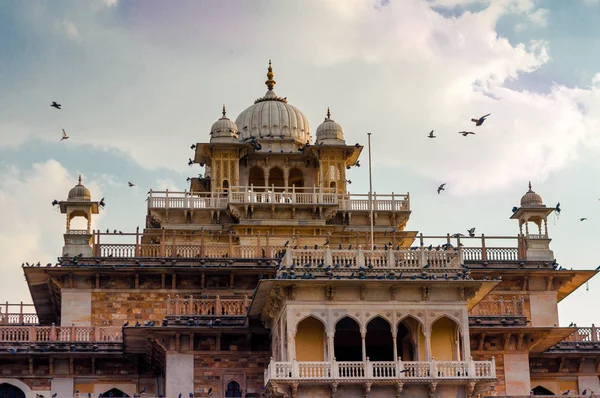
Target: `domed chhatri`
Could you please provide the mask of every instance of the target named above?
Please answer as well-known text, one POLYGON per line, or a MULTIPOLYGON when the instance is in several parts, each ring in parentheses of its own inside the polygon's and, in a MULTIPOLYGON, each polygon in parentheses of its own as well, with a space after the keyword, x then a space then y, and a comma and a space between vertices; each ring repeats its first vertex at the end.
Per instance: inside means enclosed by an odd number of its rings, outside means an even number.
POLYGON ((210 134, 211 136, 210 142, 229 142, 238 140, 238 129, 235 123, 226 117, 226 110, 225 105, 223 105, 222 112, 222 117, 218 120, 212 125, 210 134))
POLYGON ((278 142, 290 141, 298 144, 303 145, 311 141, 310 129, 308 121, 305 115, 298 109, 287 103, 287 98, 278 97, 273 90, 275 83, 274 76, 270 60, 269 63, 266 83, 268 90, 264 97, 257 99, 254 104, 242 111, 236 119, 235 123, 240 130, 240 140, 247 140, 253 138, 278 142))
POLYGON ((321 144, 328 145, 326 144, 335 145, 345 145, 343 131, 342 127, 331 118, 330 110, 328 107, 327 111, 327 115, 323 123, 318 126, 316 133, 316 143, 321 144))
POLYGON ((81 175, 79 175, 78 184, 73 188, 69 192, 67 201, 87 201, 87 202, 91 201, 91 195, 89 190, 82 184, 82 180, 81 175))
POLYGON ((541 196, 533 191, 532 189, 531 182, 529 182, 529 189, 525 195, 521 198, 521 207, 544 207, 544 205, 541 196))

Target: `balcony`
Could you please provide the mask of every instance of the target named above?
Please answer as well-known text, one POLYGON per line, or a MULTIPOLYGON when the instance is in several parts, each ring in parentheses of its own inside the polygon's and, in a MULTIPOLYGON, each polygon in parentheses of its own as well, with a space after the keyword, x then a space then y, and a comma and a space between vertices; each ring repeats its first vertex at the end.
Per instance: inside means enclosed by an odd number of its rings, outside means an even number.
POLYGON ((167 297, 166 319, 169 325, 181 325, 189 323, 195 326, 237 326, 244 325, 248 308, 251 302, 247 296, 243 298, 229 298, 217 296, 213 298, 194 298, 192 295, 187 298, 181 298, 177 295, 175 298, 167 297))
POLYGON ((312 249, 287 249, 281 265, 288 267, 298 267, 302 269, 312 269, 321 270, 335 268, 350 271, 360 271, 368 269, 375 271, 411 271, 427 269, 431 271, 447 272, 451 270, 461 270, 461 258, 462 250, 428 250, 422 247, 414 250, 364 250, 312 249))
POLYGON ((265 385, 272 381, 300 381, 304 380, 330 382, 342 382, 353 383, 361 381, 401 381, 406 383, 413 382, 418 383, 436 381, 478 380, 484 379, 494 380, 496 376, 495 360, 487 361, 419 361, 373 362, 369 361, 343 362, 332 361, 320 362, 299 362, 295 361, 283 362, 277 362, 272 359, 264 373, 265 385))
POLYGON ((501 297, 496 300, 485 300, 478 303, 469 313, 469 324, 471 327, 488 326, 525 326, 527 323, 527 318, 524 313, 524 299, 521 297, 518 298, 514 296, 508 300, 501 297))
POLYGON ((11 304, 7 301, 4 305, 0 306, 0 325, 34 325, 39 323, 38 317, 35 312, 35 308, 33 304, 23 304, 23 301, 19 304, 11 304))
POLYGON ((0 326, 0 343, 49 343, 53 342, 76 343, 82 343, 105 342, 117 343, 122 342, 122 331, 121 327, 105 327, 91 326, 87 327, 73 326, 53 326, 0 326))
MULTIPOLYGON (((349 211, 369 211, 369 194, 337 194, 334 188, 309 187, 303 188, 292 187, 282 188, 272 186, 268 187, 250 186, 233 186, 229 191, 199 193, 170 191, 150 191, 148 198, 148 209, 226 209, 229 204, 291 206, 339 206, 340 210, 349 211)), ((409 194, 379 194, 373 193, 373 211, 384 211, 391 212, 410 211, 409 194)))

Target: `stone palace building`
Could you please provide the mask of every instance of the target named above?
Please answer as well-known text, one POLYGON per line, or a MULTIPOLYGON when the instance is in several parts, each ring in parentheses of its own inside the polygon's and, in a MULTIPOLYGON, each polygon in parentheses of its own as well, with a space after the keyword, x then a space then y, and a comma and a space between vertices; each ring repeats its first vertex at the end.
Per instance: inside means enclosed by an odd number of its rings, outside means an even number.
POLYGON ((209 142, 194 144, 192 162, 204 167, 205 174, 192 179, 186 192, 149 191, 145 228, 131 232, 92 230, 92 218, 104 207, 80 181, 57 205, 66 217, 65 243, 57 265, 31 264, 22 268, 34 303, 0 305, 0 398, 69 397, 342 397, 465 397, 553 395, 589 396, 600 393, 600 331, 595 327, 558 327, 557 304, 595 275, 596 271, 562 269, 551 251, 546 218, 554 211, 530 187, 510 216, 515 222, 515 236, 452 235, 428 236, 404 229, 411 213, 409 194, 349 194, 347 171, 358 165, 363 146, 345 142, 343 129, 328 113, 312 138, 306 115, 274 92, 275 80, 269 64, 266 93, 231 121, 223 108, 222 117, 211 126, 209 142), (87 219, 87 228, 70 228, 75 218, 87 219), (371 209, 374 221, 371 244, 371 209))

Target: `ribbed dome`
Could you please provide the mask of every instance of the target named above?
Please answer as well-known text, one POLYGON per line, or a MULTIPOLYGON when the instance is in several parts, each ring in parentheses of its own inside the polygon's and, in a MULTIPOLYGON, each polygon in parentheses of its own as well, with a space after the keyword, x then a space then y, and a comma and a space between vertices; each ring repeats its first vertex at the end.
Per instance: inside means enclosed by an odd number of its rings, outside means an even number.
POLYGON ((529 183, 529 189, 527 193, 521 198, 521 207, 537 207, 544 206, 543 203, 541 196, 534 192, 532 189, 531 183, 529 183))
POLYGON ((222 117, 213 124, 211 128, 211 137, 210 142, 221 142, 235 140, 237 141, 238 137, 238 130, 236 124, 228 118, 226 116, 226 110, 223 104, 222 117))
POLYGON ((73 188, 69 192, 68 197, 68 201, 91 201, 91 196, 90 192, 86 187, 82 185, 81 178, 81 174, 79 176, 78 184, 73 188))
POLYGON ((266 83, 268 90, 264 97, 257 99, 253 105, 242 111, 236 119, 234 123, 238 126, 240 133, 240 140, 246 140, 252 138, 277 141, 286 140, 292 140, 302 145, 311 141, 310 130, 308 120, 302 112, 293 106, 287 103, 287 99, 278 97, 272 89, 276 83, 273 79, 273 74, 270 62, 267 75, 268 79, 266 83))
POLYGON ((329 107, 327 111, 327 116, 324 121, 324 122, 319 125, 316 132, 316 143, 318 144, 322 143, 326 145, 327 144, 345 144, 342 126, 331 119, 331 115, 329 107))

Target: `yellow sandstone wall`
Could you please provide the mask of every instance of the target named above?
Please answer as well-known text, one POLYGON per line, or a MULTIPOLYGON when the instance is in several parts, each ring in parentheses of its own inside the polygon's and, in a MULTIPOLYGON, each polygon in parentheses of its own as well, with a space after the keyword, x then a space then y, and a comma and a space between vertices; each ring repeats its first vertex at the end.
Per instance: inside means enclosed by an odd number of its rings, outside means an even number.
POLYGON ((431 352, 436 361, 450 361, 455 360, 454 356, 455 348, 455 323, 449 319, 443 318, 433 323, 431 334, 431 352))
POLYGON ((310 317, 305 319, 298 325, 295 339, 296 345, 296 357, 297 361, 324 361, 324 326, 319 320, 310 317))

